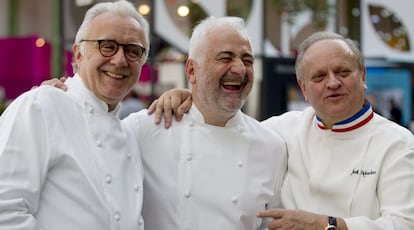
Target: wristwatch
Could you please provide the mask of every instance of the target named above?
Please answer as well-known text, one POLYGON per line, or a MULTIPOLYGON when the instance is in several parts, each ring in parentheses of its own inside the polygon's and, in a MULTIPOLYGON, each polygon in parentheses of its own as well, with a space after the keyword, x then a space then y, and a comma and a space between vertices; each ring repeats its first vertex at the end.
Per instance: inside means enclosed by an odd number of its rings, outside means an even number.
POLYGON ((337 221, 335 217, 329 216, 328 217, 328 224, 325 228, 325 230, 336 230, 337 228, 337 221))

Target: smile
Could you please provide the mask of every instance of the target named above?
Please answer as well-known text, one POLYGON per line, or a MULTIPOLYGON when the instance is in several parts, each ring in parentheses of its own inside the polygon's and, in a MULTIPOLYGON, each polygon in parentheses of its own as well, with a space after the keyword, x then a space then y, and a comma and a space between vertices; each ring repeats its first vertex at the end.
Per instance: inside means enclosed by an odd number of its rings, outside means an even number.
POLYGON ((228 90, 240 90, 242 86, 242 83, 240 82, 223 82, 223 87, 228 90))
POLYGON ((108 71, 104 71, 105 74, 113 78, 122 79, 126 78, 126 76, 124 75, 116 74, 108 71))

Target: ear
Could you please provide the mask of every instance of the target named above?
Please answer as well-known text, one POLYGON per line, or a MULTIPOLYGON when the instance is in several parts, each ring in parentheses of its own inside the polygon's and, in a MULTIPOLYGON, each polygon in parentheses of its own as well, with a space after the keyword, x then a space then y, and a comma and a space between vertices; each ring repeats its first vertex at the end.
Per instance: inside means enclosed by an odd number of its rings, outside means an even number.
POLYGON ((195 71, 196 66, 196 62, 194 60, 190 59, 189 58, 186 62, 185 69, 186 76, 188 81, 191 85, 195 83, 196 81, 196 73, 195 75, 196 69, 195 71))
POLYGON ((72 48, 74 54, 74 58, 77 63, 79 63, 82 59, 82 55, 80 51, 80 44, 75 43, 72 47, 72 48))
POLYGON ((302 94, 304 97, 305 101, 308 101, 307 96, 306 89, 307 91, 305 83, 299 78, 296 78, 298 84, 301 90, 302 94))
POLYGON ((364 68, 361 72, 361 79, 363 83, 363 85, 365 89, 365 91, 368 87, 367 86, 366 71, 366 68, 364 68))

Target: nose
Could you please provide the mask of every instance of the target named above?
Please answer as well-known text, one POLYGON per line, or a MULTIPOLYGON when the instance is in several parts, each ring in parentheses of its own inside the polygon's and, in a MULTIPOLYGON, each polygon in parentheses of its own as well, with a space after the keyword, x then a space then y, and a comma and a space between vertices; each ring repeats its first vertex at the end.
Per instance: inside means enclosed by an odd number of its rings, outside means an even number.
POLYGON ((115 54, 111 57, 111 63, 117 66, 118 67, 123 67, 127 66, 128 61, 125 55, 124 47, 120 46, 119 47, 119 48, 115 54))
POLYGON ((341 82, 335 74, 336 73, 330 72, 329 72, 328 76, 327 87, 333 89, 339 88, 341 86, 341 82))
POLYGON ((246 67, 243 61, 244 60, 239 59, 235 59, 234 62, 231 67, 231 73, 237 76, 244 76, 246 73, 247 72, 246 67))

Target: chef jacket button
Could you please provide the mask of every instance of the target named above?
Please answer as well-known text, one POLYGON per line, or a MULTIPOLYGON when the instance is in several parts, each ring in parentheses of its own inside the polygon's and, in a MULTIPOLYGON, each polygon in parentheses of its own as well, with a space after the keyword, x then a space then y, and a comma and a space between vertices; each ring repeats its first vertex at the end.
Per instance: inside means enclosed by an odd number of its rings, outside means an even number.
POLYGON ((117 211, 114 215, 115 222, 116 220, 118 222, 120 219, 120 215, 117 211))
POLYGON ((185 192, 184 196, 187 198, 190 198, 191 196, 191 192, 187 191, 189 192, 185 192))
POLYGON ((143 220, 142 216, 141 216, 138 221, 139 226, 140 225, 143 225, 144 224, 144 220, 143 220))
POLYGON ((238 201, 238 200, 237 196, 233 196, 232 199, 232 201, 235 205, 238 201))
POLYGON ((191 127, 195 126, 194 125, 194 121, 190 121, 188 125, 191 127))
POLYGON ((135 184, 134 189, 137 193, 139 191, 139 187, 140 186, 136 185, 135 184))
POLYGON ((91 114, 95 111, 94 110, 93 107, 92 107, 88 105, 86 105, 87 107, 87 112, 91 114))
POLYGON ((192 159, 192 157, 189 153, 186 158, 187 161, 191 161, 192 159))
POLYGON ((242 161, 238 161, 237 164, 238 167, 242 168, 243 166, 243 162, 242 161))
POLYGON ((130 153, 127 154, 128 159, 130 159, 132 156, 132 154, 130 153))
POLYGON ((97 139, 96 144, 98 147, 102 147, 102 143, 99 139, 98 141, 97 139))
POLYGON ((108 184, 111 184, 112 180, 112 177, 109 175, 108 174, 105 178, 105 182, 108 184))

